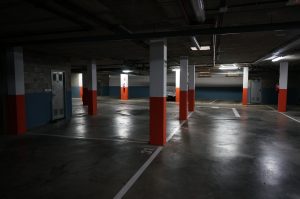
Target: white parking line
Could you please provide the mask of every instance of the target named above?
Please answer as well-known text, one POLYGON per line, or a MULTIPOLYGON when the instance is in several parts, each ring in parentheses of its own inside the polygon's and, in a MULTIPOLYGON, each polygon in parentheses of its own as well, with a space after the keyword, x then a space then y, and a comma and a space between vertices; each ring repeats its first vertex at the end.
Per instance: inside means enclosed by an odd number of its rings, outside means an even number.
POLYGON ((283 115, 296 122, 300 123, 300 121, 284 113, 280 112, 279 113, 276 109, 268 105, 265 106, 268 107, 275 111, 277 111, 278 113, 283 115))
POLYGON ((232 108, 233 114, 234 112, 235 117, 240 118, 240 115, 236 109, 237 108, 232 108))
MULTIPOLYGON (((115 196, 114 199, 121 199, 134 184, 143 173, 156 157, 160 152, 163 148, 162 146, 161 146, 157 148, 149 158, 129 180, 121 189, 115 196)), ((182 122, 181 122, 179 127, 175 129, 173 133, 167 137, 167 143, 176 133, 187 120, 186 120, 182 122)), ((191 112, 188 116, 188 119, 192 114, 191 112)))
POLYGON ((208 103, 211 104, 212 104, 218 100, 214 100, 210 102, 208 103))
POLYGON ((142 144, 148 144, 148 141, 144 140, 137 140, 121 139, 100 138, 92 138, 80 136, 68 136, 53 134, 34 133, 26 133, 26 135, 33 135, 44 136, 55 137, 71 139, 88 140, 95 140, 106 141, 123 142, 137 143, 142 144))

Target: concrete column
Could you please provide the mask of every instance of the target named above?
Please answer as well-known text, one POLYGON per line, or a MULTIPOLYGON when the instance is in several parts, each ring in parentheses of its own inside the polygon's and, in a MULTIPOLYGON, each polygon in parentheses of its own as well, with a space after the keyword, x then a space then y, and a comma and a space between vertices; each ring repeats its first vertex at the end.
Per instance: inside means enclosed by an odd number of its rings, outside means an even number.
POLYGON ((82 98, 83 104, 84 106, 88 105, 88 78, 87 71, 84 71, 82 74, 83 89, 82 98))
POLYGON ((243 70, 243 90, 242 99, 242 103, 243 105, 247 105, 248 103, 248 83, 249 69, 248 67, 244 67, 243 70))
POLYGON ((195 67, 194 65, 190 65, 188 68, 188 109, 191 113, 192 112, 195 110, 195 67))
POLYGON ((179 103, 180 99, 180 69, 176 69, 175 72, 175 82, 176 96, 176 103, 179 103))
POLYGON ((128 74, 120 74, 120 94, 121 100, 128 100, 128 74))
POLYGON ((154 40, 150 42, 150 144, 157 145, 164 145, 166 142, 166 93, 167 71, 167 47, 166 40, 154 40))
POLYGON ((181 57, 180 60, 180 98, 179 115, 179 119, 181 120, 185 120, 187 119, 188 111, 188 57, 181 57))
POLYGON ((23 51, 22 47, 16 47, 10 48, 7 52, 7 85, 8 89, 7 104, 7 129, 9 133, 16 134, 22 134, 26 132, 26 118, 25 97, 24 74, 23 51))
POLYGON ((288 76, 288 62, 281 62, 280 64, 280 68, 279 85, 278 103, 278 111, 281 112, 286 112, 287 102, 287 94, 288 76))
POLYGON ((79 95, 82 100, 83 100, 83 74, 81 73, 78 74, 78 79, 79 91, 79 95))
POLYGON ((96 115, 97 113, 97 73, 96 64, 95 60, 92 60, 90 64, 88 66, 88 77, 89 81, 88 92, 88 114, 91 115, 96 115))

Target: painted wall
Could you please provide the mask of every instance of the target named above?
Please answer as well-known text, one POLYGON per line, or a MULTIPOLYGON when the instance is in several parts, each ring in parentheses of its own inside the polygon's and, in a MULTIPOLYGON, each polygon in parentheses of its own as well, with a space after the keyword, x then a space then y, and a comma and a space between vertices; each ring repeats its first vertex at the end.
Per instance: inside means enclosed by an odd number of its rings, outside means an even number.
POLYGON ((55 57, 47 57, 42 55, 29 53, 25 51, 24 54, 24 73, 25 89, 26 111, 26 120, 28 129, 30 129, 46 124, 50 122, 52 118, 52 93, 51 70, 61 70, 65 72, 65 118, 67 119, 71 118, 72 114, 71 81, 71 68, 67 61, 61 58, 55 57))
POLYGON ((82 82, 80 84, 80 81, 82 81, 82 75, 81 73, 72 73, 71 76, 71 84, 72 98, 80 98, 82 95, 82 82))
MULTIPOLYGON (((216 99, 223 100, 240 101, 242 94, 242 77, 231 77, 218 76, 210 78, 196 78, 196 99, 200 100, 207 99, 205 100, 216 99)), ((129 75, 129 98, 149 98, 149 76, 141 76, 129 75)), ((109 81, 109 96, 117 98, 121 97, 120 96, 120 75, 110 76, 109 81)), ((172 72, 172 74, 168 74, 167 82, 168 86, 175 86, 175 76, 172 72)))

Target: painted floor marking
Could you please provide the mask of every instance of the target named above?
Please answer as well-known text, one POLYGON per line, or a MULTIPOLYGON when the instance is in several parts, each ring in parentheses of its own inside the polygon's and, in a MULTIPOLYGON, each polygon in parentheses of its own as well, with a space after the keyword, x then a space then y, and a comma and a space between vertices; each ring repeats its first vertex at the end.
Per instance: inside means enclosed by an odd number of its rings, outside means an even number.
MULTIPOLYGON (((162 146, 159 146, 152 154, 149 158, 129 180, 114 197, 114 199, 121 199, 134 184, 143 173, 156 157, 160 152, 163 148, 162 146)), ((181 122, 179 127, 175 129, 173 133, 167 137, 167 143, 176 133, 182 126, 187 120, 181 122)), ((193 112, 192 112, 188 115, 188 119, 191 116, 193 112)))
POLYGON ((214 100, 210 102, 208 103, 211 104, 212 104, 218 100, 214 100))
POLYGON ((296 122, 300 123, 300 121, 284 113, 280 112, 279 112, 274 108, 268 105, 265 106, 268 107, 277 112, 280 114, 281 114, 296 122))
POLYGON ((134 140, 122 139, 118 139, 102 138, 92 138, 80 136, 68 136, 53 134, 34 133, 28 133, 25 135, 31 135, 46 136, 53 137, 66 138, 71 139, 88 140, 95 140, 106 141, 123 142, 137 143, 142 144, 148 144, 148 141, 144 140, 134 140))
POLYGON ((238 112, 236 108, 232 108, 233 114, 234 112, 235 117, 240 118, 240 114, 238 112))
POLYGON ((284 113, 280 112, 277 112, 287 117, 296 122, 300 123, 300 121, 284 113))

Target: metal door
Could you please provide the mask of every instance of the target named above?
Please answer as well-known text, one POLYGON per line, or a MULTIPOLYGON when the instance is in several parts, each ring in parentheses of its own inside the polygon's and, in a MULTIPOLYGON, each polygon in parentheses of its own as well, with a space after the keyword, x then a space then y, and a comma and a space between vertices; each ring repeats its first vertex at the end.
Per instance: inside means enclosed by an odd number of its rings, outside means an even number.
POLYGON ((64 88, 64 72, 60 71, 52 71, 51 75, 52 81, 52 120, 55 120, 60 119, 65 117, 65 113, 64 98, 65 98, 64 93, 65 95, 64 88))
POLYGON ((257 80, 251 80, 250 83, 250 103, 258 104, 261 103, 261 80, 259 79, 255 79, 257 80))

